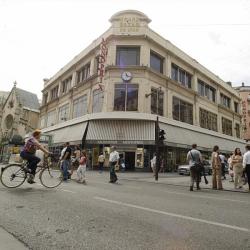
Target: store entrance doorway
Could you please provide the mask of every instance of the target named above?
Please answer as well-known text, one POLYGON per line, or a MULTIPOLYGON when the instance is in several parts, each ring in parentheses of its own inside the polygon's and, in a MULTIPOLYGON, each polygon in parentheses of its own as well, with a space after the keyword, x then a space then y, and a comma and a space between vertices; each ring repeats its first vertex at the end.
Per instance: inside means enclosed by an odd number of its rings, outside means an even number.
POLYGON ((135 170, 135 152, 125 152, 125 162, 126 170, 135 170))

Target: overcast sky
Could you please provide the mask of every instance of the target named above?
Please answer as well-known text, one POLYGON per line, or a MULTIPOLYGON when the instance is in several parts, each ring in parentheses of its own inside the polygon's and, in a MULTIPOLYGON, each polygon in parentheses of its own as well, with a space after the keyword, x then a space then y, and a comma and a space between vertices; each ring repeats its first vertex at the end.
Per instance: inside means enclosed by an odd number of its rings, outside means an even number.
POLYGON ((139 10, 147 15, 152 21, 149 25, 152 29, 188 54, 225 81, 231 81, 235 87, 243 82, 250 86, 250 0, 0 0, 0 90, 10 91, 15 80, 18 87, 36 93, 40 99, 43 86, 43 78, 50 78, 61 68, 110 27, 109 18, 115 13, 122 10, 131 9, 139 10))

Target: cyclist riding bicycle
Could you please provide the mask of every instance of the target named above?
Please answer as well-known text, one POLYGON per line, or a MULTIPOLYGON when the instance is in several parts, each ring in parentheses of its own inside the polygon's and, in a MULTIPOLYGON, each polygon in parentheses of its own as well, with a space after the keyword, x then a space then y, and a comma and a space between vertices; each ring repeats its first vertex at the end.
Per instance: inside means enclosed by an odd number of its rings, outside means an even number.
POLYGON ((35 183, 35 181, 34 181, 37 165, 40 161, 41 159, 36 156, 35 155, 37 149, 38 149, 42 150, 46 155, 50 154, 50 152, 39 143, 40 138, 41 134, 41 130, 37 129, 32 133, 32 136, 27 140, 23 149, 20 154, 20 156, 24 159, 28 161, 28 165, 27 166, 29 172, 30 170, 30 174, 28 179, 27 182, 31 184, 35 183))

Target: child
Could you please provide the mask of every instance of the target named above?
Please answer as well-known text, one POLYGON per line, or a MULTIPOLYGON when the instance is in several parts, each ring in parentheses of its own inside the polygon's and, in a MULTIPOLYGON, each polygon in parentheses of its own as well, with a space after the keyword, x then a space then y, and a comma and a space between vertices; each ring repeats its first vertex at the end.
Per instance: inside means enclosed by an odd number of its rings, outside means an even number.
POLYGON ((77 182, 81 183, 86 184, 85 176, 86 170, 86 165, 87 159, 85 150, 84 152, 83 150, 80 158, 79 165, 79 166, 77 170, 77 182))

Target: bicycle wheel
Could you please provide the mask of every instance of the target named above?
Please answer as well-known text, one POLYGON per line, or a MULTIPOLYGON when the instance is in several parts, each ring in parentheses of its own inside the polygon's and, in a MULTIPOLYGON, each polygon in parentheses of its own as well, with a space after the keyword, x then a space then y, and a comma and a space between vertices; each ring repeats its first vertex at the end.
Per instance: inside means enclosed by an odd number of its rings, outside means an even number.
POLYGON ((54 188, 60 185, 63 179, 61 170, 58 168, 51 168, 47 167, 43 169, 42 170, 39 176, 40 180, 42 185, 48 188, 54 188))
POLYGON ((12 165, 7 165, 7 166, 2 168, 1 170, 1 174, 0 178, 1 182, 5 187, 10 188, 15 188, 21 186, 24 182, 27 176, 27 175, 21 166, 22 165, 16 164, 10 164, 12 165))

